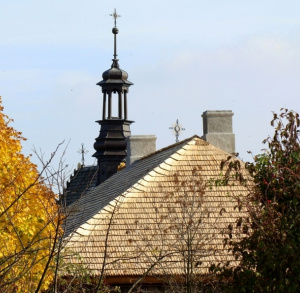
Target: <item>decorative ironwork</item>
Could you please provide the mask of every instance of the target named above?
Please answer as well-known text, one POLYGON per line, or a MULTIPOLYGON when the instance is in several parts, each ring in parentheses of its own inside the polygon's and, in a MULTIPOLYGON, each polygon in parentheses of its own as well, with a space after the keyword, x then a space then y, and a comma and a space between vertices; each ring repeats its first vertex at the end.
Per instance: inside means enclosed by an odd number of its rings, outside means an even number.
POLYGON ((116 9, 114 9, 114 13, 110 14, 110 17, 111 15, 114 19, 114 24, 116 28, 116 21, 118 17, 121 17, 121 15, 118 15, 116 11, 116 9))
POLYGON ((182 130, 183 132, 185 129, 186 128, 182 128, 181 124, 179 124, 179 120, 177 118, 175 125, 174 123, 172 127, 169 127, 169 129, 173 130, 173 134, 174 133, 176 138, 176 142, 179 142, 179 136, 182 130))
POLYGON ((84 155, 88 153, 88 152, 89 151, 84 148, 84 144, 82 142, 81 146, 81 149, 78 150, 78 153, 82 155, 81 162, 82 166, 84 166, 84 162, 85 160, 84 155))
POLYGON ((112 67, 117 68, 119 68, 117 56, 117 35, 119 31, 117 27, 116 26, 116 22, 118 17, 121 17, 121 15, 118 15, 116 11, 116 9, 114 9, 114 13, 109 15, 114 18, 114 29, 113 27, 112 32, 114 35, 114 57, 112 67))

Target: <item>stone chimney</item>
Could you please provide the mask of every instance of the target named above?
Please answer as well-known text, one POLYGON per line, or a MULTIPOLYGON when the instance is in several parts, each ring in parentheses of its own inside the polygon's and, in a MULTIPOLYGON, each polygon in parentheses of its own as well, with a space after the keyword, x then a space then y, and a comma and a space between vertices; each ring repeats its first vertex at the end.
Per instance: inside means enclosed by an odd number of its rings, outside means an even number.
POLYGON ((230 154, 235 154, 235 135, 232 129, 232 120, 233 112, 230 110, 221 110, 219 111, 206 111, 202 114, 203 120, 203 139, 209 143, 221 149, 230 154))
POLYGON ((157 139, 155 135, 134 135, 127 137, 126 142, 127 140, 127 151, 126 164, 126 168, 128 168, 136 161, 147 155, 156 151, 156 139, 157 139))

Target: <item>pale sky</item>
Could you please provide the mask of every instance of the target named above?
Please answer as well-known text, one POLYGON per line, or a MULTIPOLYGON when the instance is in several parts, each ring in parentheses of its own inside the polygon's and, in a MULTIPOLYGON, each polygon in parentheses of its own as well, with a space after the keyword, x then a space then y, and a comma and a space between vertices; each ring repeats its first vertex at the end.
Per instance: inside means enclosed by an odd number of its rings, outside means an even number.
POLYGON ((85 164, 92 164, 96 161, 91 157, 94 152, 93 145, 100 129, 95 121, 101 119, 102 107, 101 88, 95 84, 102 80, 102 72, 110 68, 113 55, 113 19, 109 16, 115 8, 121 16, 118 20, 118 54, 120 67, 128 72, 130 81, 134 83, 128 95, 129 119, 135 121, 131 128, 132 134, 155 134, 157 138, 157 150, 175 142, 175 137, 169 129, 177 118, 185 129, 179 139, 184 139, 196 134, 203 135, 201 113, 207 110, 233 110, 233 130, 236 136, 236 150, 245 161, 251 159, 246 152, 250 150, 257 154, 264 147, 261 141, 273 132, 269 125, 273 111, 279 112, 281 106, 300 112, 300 1, 229 0, 141 1, 49 0, 6 1, 0 0, 0 90, 6 114, 16 121, 12 125, 28 139, 23 145, 25 154, 31 154, 33 146, 44 151, 46 158, 62 140, 70 141, 65 161, 74 168, 82 157, 77 153, 83 142, 88 151, 85 164))

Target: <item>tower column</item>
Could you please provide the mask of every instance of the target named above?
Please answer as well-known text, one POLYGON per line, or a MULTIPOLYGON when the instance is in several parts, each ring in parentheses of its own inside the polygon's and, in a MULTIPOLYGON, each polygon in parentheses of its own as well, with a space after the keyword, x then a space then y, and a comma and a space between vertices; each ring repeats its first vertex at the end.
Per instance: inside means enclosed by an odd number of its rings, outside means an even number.
POLYGON ((112 92, 109 92, 108 95, 108 119, 111 119, 112 117, 112 92))
POLYGON ((124 119, 127 120, 127 90, 124 90, 124 119))
POLYGON ((118 92, 118 118, 121 119, 122 119, 122 92, 120 92, 122 91, 118 92))
POLYGON ((105 120, 106 118, 106 92, 103 92, 103 109, 102 116, 102 120, 105 120))

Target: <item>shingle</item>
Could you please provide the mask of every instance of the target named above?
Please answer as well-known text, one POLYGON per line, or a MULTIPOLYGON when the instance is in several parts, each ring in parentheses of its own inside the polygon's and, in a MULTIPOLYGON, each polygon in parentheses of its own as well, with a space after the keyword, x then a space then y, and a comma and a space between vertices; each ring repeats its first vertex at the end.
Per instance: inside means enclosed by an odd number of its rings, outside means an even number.
MULTIPOLYGON (((73 251, 90 270, 91 274, 99 274, 102 266, 106 242, 107 246, 107 256, 106 275, 140 275, 154 262, 158 259, 160 253, 175 252, 155 267, 151 274, 170 273, 174 274, 183 272, 180 249, 183 245, 185 237, 183 226, 198 223, 194 232, 197 246, 196 255, 203 262, 196 270, 201 273, 206 273, 212 263, 229 261, 236 262, 233 258, 223 247, 223 235, 229 225, 233 225, 237 219, 246 213, 235 209, 236 204, 235 197, 247 195, 247 189, 239 185, 235 185, 217 188, 209 183, 220 175, 220 162, 229 155, 197 137, 195 136, 154 153, 142 159, 129 168, 120 171, 101 184, 79 198, 69 209, 66 223, 67 247, 69 252, 73 251), (109 237, 105 243, 106 235, 109 230, 109 237), (205 185, 205 193, 202 191, 205 185)), ((70 257, 69 261, 73 263, 78 261, 74 258, 70 257)))

